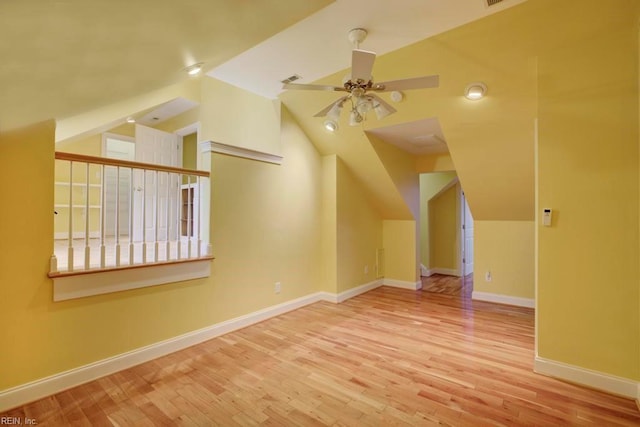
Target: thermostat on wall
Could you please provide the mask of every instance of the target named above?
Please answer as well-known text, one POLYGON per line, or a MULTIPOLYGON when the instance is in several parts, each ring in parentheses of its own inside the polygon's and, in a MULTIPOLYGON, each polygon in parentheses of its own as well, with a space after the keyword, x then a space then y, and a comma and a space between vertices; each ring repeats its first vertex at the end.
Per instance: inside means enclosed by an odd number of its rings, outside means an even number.
POLYGON ((552 209, 546 208, 543 211, 543 225, 548 227, 551 226, 552 216, 552 209))

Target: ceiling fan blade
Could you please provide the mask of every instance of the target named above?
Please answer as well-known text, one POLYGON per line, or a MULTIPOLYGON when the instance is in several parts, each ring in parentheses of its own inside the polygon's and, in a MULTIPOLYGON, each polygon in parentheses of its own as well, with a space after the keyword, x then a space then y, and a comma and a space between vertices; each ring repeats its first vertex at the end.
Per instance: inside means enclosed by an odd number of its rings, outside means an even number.
POLYGON ((431 76, 427 76, 383 82, 377 83, 373 85, 372 90, 380 92, 405 90, 427 88, 434 88, 439 86, 439 75, 433 75, 431 76))
POLYGON ((347 95, 338 99, 339 100, 333 102, 326 107, 322 110, 315 114, 314 117, 322 117, 326 116, 329 111, 336 105, 342 102, 346 99, 347 99, 347 95))
POLYGON ((287 83, 283 85, 283 89, 307 90, 335 91, 345 91, 347 90, 343 87, 334 86, 326 85, 302 84, 287 83))
POLYGON ((355 83, 359 78, 365 82, 371 81, 373 65, 376 57, 376 53, 358 49, 354 49, 352 53, 352 63, 351 80, 355 83))
POLYGON ((387 115, 390 114, 397 112, 397 110, 381 98, 378 96, 374 94, 369 94, 367 95, 374 99, 383 107, 388 111, 387 115))

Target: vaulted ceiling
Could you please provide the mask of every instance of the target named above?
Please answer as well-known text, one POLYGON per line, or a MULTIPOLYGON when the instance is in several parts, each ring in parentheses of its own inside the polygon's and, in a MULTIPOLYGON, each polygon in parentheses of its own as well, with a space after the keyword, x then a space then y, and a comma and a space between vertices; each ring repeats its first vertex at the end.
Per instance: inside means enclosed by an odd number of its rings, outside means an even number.
POLYGON ((12 128, 47 119, 59 119, 171 85, 187 78, 183 68, 202 61, 208 69, 219 65, 281 31, 331 3, 331 0, 308 0, 302 1, 280 0, 240 1, 230 0, 186 0, 182 1, 124 0, 9 0, 0 2, 0 130, 12 128))
POLYGON ((143 0, 130 1, 120 0, 8 0, 0 2, 0 86, 0 131, 47 119, 61 119, 158 89, 188 79, 182 69, 194 63, 202 62, 209 75, 266 96, 275 97, 280 91, 280 80, 292 73, 299 73, 307 83, 348 67, 350 48, 346 33, 352 27, 364 27, 371 30, 364 47, 382 54, 520 3, 525 0, 504 0, 489 8, 486 0, 378 0, 374 2, 367 0, 258 0, 252 1, 220 0, 186 0, 179 2, 143 0))

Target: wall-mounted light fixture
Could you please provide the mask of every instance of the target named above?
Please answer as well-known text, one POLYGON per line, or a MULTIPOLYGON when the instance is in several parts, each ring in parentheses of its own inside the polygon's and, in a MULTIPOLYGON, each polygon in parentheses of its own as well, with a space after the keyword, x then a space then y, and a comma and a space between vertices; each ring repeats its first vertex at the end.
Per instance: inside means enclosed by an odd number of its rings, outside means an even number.
POLYGON ((487 87, 484 83, 480 82, 475 82, 467 85, 464 92, 465 97, 470 100, 478 100, 484 97, 487 91, 487 87))

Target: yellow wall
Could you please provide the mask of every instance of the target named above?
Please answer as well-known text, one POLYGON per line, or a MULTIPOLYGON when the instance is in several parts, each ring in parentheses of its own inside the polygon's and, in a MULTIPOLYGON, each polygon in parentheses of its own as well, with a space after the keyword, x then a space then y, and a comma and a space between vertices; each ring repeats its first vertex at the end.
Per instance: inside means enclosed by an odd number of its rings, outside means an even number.
POLYGON ((538 215, 543 207, 555 210, 551 228, 538 225, 539 257, 537 314, 538 318, 538 354, 543 357, 635 380, 640 379, 640 336, 638 303, 640 290, 638 204, 639 200, 638 67, 638 23, 640 2, 616 0, 605 2, 572 0, 560 2, 536 1, 533 10, 538 20, 555 31, 540 31, 539 80, 539 174, 538 215))
POLYGON ((439 153, 437 154, 430 154, 418 156, 415 160, 415 168, 418 173, 445 172, 454 171, 455 167, 452 159, 450 153, 439 153))
POLYGON ((197 169, 197 157, 198 153, 197 138, 197 134, 194 133, 183 137, 183 148, 182 163, 182 167, 188 169, 197 169))
POLYGON ((420 260, 423 265, 428 268, 430 267, 430 252, 429 237, 430 233, 429 218, 429 201, 435 196, 456 178, 455 172, 437 172, 435 173, 424 173, 420 175, 420 260))
POLYGON ((460 220, 459 189, 459 184, 455 184, 433 198, 428 202, 429 208, 429 240, 430 248, 429 268, 451 270, 454 272, 458 272, 458 255, 460 249, 458 227, 460 220))
POLYGON ((337 293, 343 292, 351 288, 368 283, 376 279, 376 250, 382 247, 382 219, 366 198, 362 187, 355 179, 342 161, 338 157, 337 162, 337 195, 337 293))
POLYGON ((330 155, 322 157, 322 234, 321 238, 322 262, 321 291, 334 292, 338 287, 337 258, 337 165, 338 161, 336 155, 330 155))
POLYGON ((415 169, 415 160, 413 156, 407 152, 398 148, 393 145, 383 141, 374 135, 366 133, 381 162, 404 200, 405 203, 411 212, 413 218, 417 220, 419 216, 420 188, 419 176, 415 169))
POLYGON ((217 142, 277 155, 281 153, 279 128, 280 106, 280 101, 265 98, 213 78, 205 77, 202 82, 202 101, 200 109, 201 134, 199 140, 217 142), (230 122, 237 125, 231 127, 230 122))
POLYGON ((0 340, 11 343, 0 350, 0 390, 75 368, 279 303, 312 293, 320 289, 321 259, 320 241, 322 202, 321 158, 296 124, 285 114, 282 127, 282 153, 285 159, 281 166, 214 154, 212 195, 213 255, 212 277, 208 278, 56 303, 52 302, 52 284, 47 275, 53 242, 53 230, 54 128, 51 122, 27 131, 0 135, 0 174, 5 182, 21 182, 20 186, 4 186, 3 200, 18 200, 30 209, 0 209, 0 230, 5 238, 0 259, 0 301, 11 301, 0 313, 0 323, 12 326, 0 329, 0 340), (282 282, 282 293, 274 294, 275 281, 282 282))
POLYGON ((414 283, 419 279, 419 267, 416 263, 417 232, 416 221, 410 220, 383 220, 383 240, 385 264, 384 267, 384 278, 414 283))
POLYGON ((473 283, 474 291, 531 299, 535 298, 534 267, 534 235, 535 227, 533 221, 474 221, 474 264, 473 283), (487 282, 485 278, 486 272, 491 272, 491 281, 487 282))

